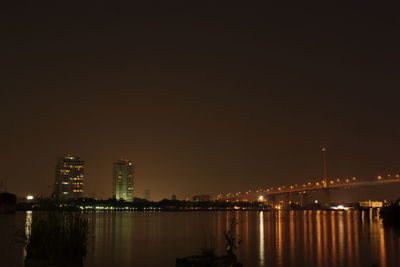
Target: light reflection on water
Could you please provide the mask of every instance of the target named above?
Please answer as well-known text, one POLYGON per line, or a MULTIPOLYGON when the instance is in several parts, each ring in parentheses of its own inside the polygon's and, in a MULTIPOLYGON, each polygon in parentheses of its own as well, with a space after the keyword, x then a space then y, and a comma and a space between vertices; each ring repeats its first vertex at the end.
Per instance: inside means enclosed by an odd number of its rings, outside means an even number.
MULTIPOLYGON (((28 239, 31 233, 32 214, 32 211, 26 211, 25 224, 25 231, 24 231, 26 239, 27 237, 28 239)), ((25 258, 26 256, 26 252, 25 248, 23 252, 24 256, 25 258)))
MULTIPOLYGON (((232 217, 238 221, 235 231, 242 240, 238 253, 238 258, 246 266, 369 266, 377 263, 380 267, 400 266, 400 236, 395 230, 383 227, 379 220, 365 221, 360 219, 358 211, 292 211, 248 212, 235 211, 230 212, 94 212, 89 214, 93 227, 88 256, 85 263, 85 267, 120 266, 174 266, 176 257, 198 254, 203 247, 205 236, 212 236, 217 247, 217 253, 222 254, 225 248, 222 231, 227 228, 232 217)), ((0 219, 0 235, 11 240, 13 236, 3 231, 12 229, 11 224, 20 225, 23 232, 28 233, 32 213, 19 213, 9 219, 0 219)), ((3 250, 0 254, 7 262, 12 262, 11 256, 23 255, 22 251, 11 254, 3 250)), ((23 259, 15 258, 16 266, 20 266, 23 259)))
POLYGON ((260 265, 264 265, 265 263, 264 255, 265 249, 264 230, 264 213, 262 210, 259 215, 259 253, 260 265))
POLYGON ((136 263, 142 266, 174 266, 175 258, 199 253, 202 238, 201 231, 204 227, 215 237, 218 253, 222 253, 224 248, 223 230, 229 227, 230 218, 234 217, 239 223, 235 230, 242 240, 238 253, 239 260, 246 266, 370 266, 375 263, 381 266, 399 266, 399 235, 392 229, 384 229, 379 219, 368 222, 360 220, 358 211, 293 211, 249 212, 197 212, 181 213, 165 212, 149 214, 144 213, 96 214, 96 234, 95 252, 89 257, 87 266, 107 266, 99 264, 101 258, 110 261, 110 257, 119 257, 112 261, 119 264, 136 263), (108 241, 111 235, 117 243, 111 245, 111 250, 118 248, 117 253, 112 256, 103 255, 98 251, 105 251, 110 245, 108 241), (106 232, 100 232, 104 227, 100 224, 111 220, 114 226, 113 230, 106 232), (121 260, 129 253, 129 259, 121 260))

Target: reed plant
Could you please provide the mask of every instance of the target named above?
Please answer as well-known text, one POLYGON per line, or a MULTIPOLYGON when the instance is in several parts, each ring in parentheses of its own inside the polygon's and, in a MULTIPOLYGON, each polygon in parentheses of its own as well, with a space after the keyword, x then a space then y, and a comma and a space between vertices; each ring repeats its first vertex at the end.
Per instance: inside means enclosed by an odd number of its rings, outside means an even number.
POLYGON ((39 213, 33 214, 27 239, 25 266, 61 266, 78 267, 83 265, 83 261, 86 256, 89 232, 89 222, 86 214, 79 212, 50 212, 46 213, 39 213))
POLYGON ((236 231, 235 231, 238 224, 239 224, 233 216, 230 221, 229 227, 223 232, 225 238, 226 244, 226 249, 227 255, 231 255, 234 256, 235 254, 235 252, 239 247, 241 243, 241 239, 239 239, 236 235, 236 231))

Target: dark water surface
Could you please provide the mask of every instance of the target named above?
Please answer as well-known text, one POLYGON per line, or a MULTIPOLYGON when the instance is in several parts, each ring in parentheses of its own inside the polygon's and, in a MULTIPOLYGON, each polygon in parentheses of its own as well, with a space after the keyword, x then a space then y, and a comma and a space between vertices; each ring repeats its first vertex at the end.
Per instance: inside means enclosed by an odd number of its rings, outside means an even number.
MULTIPOLYGON (((199 253, 203 247, 215 246, 218 253, 222 253, 224 248, 223 232, 228 226, 231 217, 235 217, 239 224, 236 229, 236 233, 242 240, 238 253, 239 260, 246 266, 370 266, 375 263, 381 266, 400 266, 400 234, 391 228, 384 228, 379 220, 368 222, 360 220, 358 211, 285 211, 257 212, 234 211, 230 212, 94 212, 89 214, 92 225, 92 236, 90 240, 89 253, 84 267, 133 266, 175 266, 175 257, 182 257, 199 253)), ((20 239, 21 232, 30 231, 27 222, 32 214, 20 212, 14 215, 0 215, 0 266, 23 266, 24 249, 20 239)))

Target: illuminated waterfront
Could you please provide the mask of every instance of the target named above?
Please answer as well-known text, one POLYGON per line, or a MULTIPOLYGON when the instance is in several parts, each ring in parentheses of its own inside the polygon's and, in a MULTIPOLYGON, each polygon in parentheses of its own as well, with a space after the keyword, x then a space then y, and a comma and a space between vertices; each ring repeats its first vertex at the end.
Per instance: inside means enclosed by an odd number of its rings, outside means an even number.
MULTIPOLYGON (((235 217, 239 223, 236 231, 242 240, 238 253, 239 260, 246 266, 370 266, 375 263, 381 266, 399 266, 400 262, 399 252, 400 248, 399 234, 395 230, 383 227, 379 220, 368 222, 360 220, 358 211, 351 210, 347 211, 282 211, 260 212, 249 211, 211 212, 95 212, 89 213, 90 219, 94 224, 89 246, 89 254, 84 265, 88 267, 97 266, 174 266, 176 257, 198 254, 205 243, 216 245, 218 253, 222 253, 224 248, 223 232, 231 217, 235 217)), ((32 215, 19 212, 15 215, 6 215, 1 218, 1 237, 7 237, 8 242, 2 242, 3 245, 12 245, 15 251, 0 256, 9 258, 7 262, 13 262, 13 266, 22 266, 23 256, 23 248, 10 233, 18 233, 17 229, 28 231, 28 228, 24 229, 26 220, 32 215)))

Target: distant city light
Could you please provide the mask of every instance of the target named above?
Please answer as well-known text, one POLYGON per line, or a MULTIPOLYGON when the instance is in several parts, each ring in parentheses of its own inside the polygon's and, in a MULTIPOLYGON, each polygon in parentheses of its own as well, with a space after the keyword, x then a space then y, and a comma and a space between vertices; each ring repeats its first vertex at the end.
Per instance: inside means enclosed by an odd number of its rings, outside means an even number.
POLYGON ((29 195, 25 198, 28 200, 32 200, 35 198, 31 195, 29 195))
POLYGON ((339 206, 333 206, 330 208, 337 210, 348 210, 349 208, 350 207, 346 207, 342 205, 337 205, 339 206))

